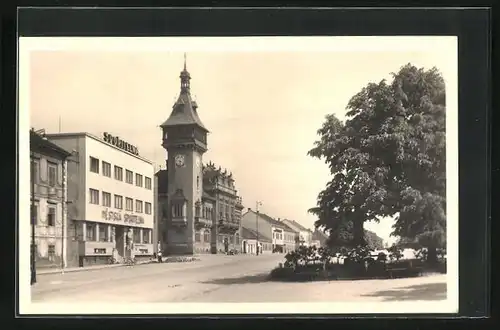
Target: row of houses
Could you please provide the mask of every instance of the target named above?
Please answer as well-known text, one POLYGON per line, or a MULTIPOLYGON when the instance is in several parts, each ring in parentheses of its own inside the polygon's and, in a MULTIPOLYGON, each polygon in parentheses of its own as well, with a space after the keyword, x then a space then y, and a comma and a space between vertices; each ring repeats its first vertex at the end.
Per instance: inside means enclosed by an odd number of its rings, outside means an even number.
POLYGON ((243 201, 236 188, 235 179, 229 170, 203 160, 203 155, 208 149, 207 138, 208 130, 200 120, 198 106, 190 94, 190 76, 185 63, 180 75, 181 91, 166 121, 160 125, 162 146, 167 153, 165 168, 158 171, 153 162, 141 156, 138 147, 113 134, 104 132, 101 137, 85 132, 46 134, 44 130, 30 131, 31 161, 31 193, 32 253, 38 267, 81 267, 123 260, 128 257, 149 258, 160 251, 165 255, 171 254, 228 253, 233 250, 242 253, 286 253, 302 245, 320 244, 311 231, 294 221, 277 218, 249 209, 244 213, 243 201))

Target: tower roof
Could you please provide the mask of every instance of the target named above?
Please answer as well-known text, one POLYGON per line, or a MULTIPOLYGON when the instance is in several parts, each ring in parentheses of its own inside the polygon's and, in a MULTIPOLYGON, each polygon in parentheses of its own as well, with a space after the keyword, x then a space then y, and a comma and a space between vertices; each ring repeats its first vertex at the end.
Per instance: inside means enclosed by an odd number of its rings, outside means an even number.
POLYGON ((185 125, 195 125, 203 129, 208 132, 208 131, 203 124, 200 119, 197 112, 197 104, 192 98, 190 92, 190 81, 191 77, 186 68, 186 59, 184 56, 184 68, 180 75, 181 85, 181 91, 177 100, 173 106, 173 109, 169 117, 161 126, 162 128, 185 125))

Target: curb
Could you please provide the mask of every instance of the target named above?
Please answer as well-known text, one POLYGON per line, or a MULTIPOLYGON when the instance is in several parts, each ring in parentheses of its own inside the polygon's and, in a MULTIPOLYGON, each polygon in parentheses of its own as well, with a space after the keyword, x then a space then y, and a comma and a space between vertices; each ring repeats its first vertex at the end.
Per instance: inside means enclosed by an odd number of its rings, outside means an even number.
MULTIPOLYGON (((57 269, 44 271, 37 270, 37 275, 47 275, 54 274, 69 273, 76 272, 93 271, 111 268, 114 268, 128 266, 127 264, 112 264, 114 265, 97 266, 83 267, 77 268, 59 269, 61 268, 57 269)), ((156 263, 157 262, 143 262, 135 264, 135 266, 147 264, 156 263)))

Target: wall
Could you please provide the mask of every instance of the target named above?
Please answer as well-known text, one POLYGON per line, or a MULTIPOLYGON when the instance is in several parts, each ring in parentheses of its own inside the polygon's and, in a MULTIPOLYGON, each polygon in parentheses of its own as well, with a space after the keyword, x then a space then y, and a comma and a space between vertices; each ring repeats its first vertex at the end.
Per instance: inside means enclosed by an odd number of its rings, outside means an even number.
POLYGON ((63 163, 60 159, 47 155, 34 152, 31 154, 35 161, 36 171, 34 174, 34 201, 36 209, 35 242, 37 250, 36 259, 36 268, 53 267, 62 267, 63 253, 63 228, 62 224, 64 219, 63 214, 64 211, 62 202, 64 193, 63 190, 63 163), (56 180, 54 186, 49 186, 48 175, 48 161, 56 166, 56 180), (55 209, 54 225, 49 226, 48 219, 49 206, 55 209), (54 247, 53 253, 49 254, 49 249, 50 245, 54 247))
POLYGON ((154 198, 154 168, 152 164, 138 158, 126 152, 116 148, 106 143, 87 137, 86 140, 86 151, 85 162, 87 171, 85 171, 86 181, 85 198, 86 202, 85 213, 85 219, 113 225, 122 225, 146 228, 154 228, 154 223, 153 216, 154 210, 153 206, 154 198), (124 221, 124 214, 137 215, 144 219, 144 224, 129 224, 124 221), (89 204, 90 198, 89 188, 100 190, 100 205, 89 204), (121 220, 117 221, 104 219, 102 212, 107 210, 121 214, 121 220), (100 173, 94 173, 90 171, 90 156, 100 160, 99 169, 100 173), (123 209, 121 210, 114 208, 114 193, 123 196, 123 209), (111 193, 111 207, 102 206, 102 191, 111 193), (111 164, 111 177, 107 177, 102 174, 102 160, 111 164), (114 177, 114 165, 120 166, 123 170, 123 181, 116 180, 114 177), (134 198, 134 211, 125 211, 126 204, 125 197, 134 198), (135 212, 135 200, 139 200, 143 201, 143 212, 139 213, 135 212), (141 174, 143 177, 142 187, 135 186, 135 173, 141 174), (131 170, 133 173, 133 184, 126 183, 126 170, 131 170), (145 202, 151 203, 152 214, 144 214, 145 202), (145 188, 145 177, 151 178, 152 185, 151 190, 145 188))

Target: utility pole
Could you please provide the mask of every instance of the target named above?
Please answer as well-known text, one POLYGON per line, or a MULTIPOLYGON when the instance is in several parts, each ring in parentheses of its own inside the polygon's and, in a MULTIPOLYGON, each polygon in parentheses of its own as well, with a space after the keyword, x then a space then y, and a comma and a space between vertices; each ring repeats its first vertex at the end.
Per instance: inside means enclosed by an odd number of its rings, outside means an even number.
POLYGON ((34 171, 35 167, 34 156, 33 152, 30 153, 31 159, 31 264, 31 279, 30 283, 32 285, 36 283, 36 273, 35 238, 36 215, 35 213, 36 209, 35 202, 35 175, 34 171))
POLYGON ((257 201, 256 204, 256 254, 258 257, 259 253, 259 230, 258 226, 259 214, 259 206, 262 206, 262 203, 259 201, 257 201))

